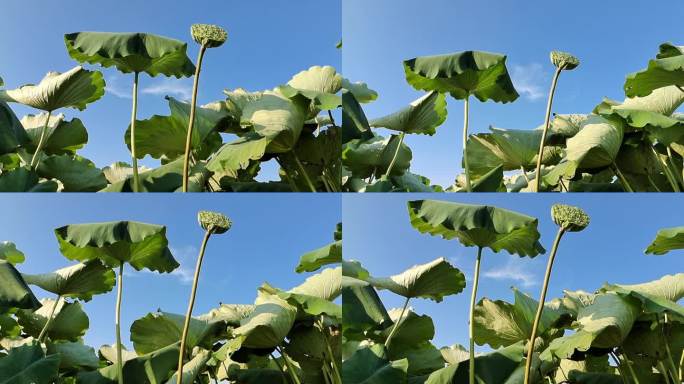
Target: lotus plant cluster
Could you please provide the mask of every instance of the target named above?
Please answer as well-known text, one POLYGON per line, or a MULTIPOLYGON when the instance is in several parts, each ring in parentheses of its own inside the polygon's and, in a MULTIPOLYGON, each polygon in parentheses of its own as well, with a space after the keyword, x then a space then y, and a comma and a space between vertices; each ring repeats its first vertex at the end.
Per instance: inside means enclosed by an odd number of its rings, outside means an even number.
POLYGON ((557 89, 562 90, 561 73, 582 70, 579 58, 567 52, 552 51, 549 64, 554 68, 543 123, 536 129, 511 129, 489 126, 489 132, 469 133, 469 104, 473 99, 506 103, 515 101, 519 96, 507 70, 505 55, 478 51, 467 51, 441 55, 417 57, 403 62, 405 78, 409 86, 427 93, 395 113, 372 119, 367 118, 362 105, 377 99, 377 92, 347 92, 343 94, 342 161, 343 187, 346 191, 367 192, 427 192, 450 191, 495 192, 680 192, 684 186, 684 118, 677 111, 684 101, 684 47, 665 42, 646 69, 627 75, 624 85, 625 100, 621 101, 604 99, 589 113, 562 114, 554 112, 553 102, 557 89), (447 186, 432 185, 429 179, 414 172, 411 166, 412 157, 430 154, 414 154, 404 139, 407 134, 434 136, 447 119, 447 98, 463 101, 462 153, 454 153, 454 183, 447 186), (384 138, 379 133, 379 129, 396 133, 384 138))
POLYGON ((66 34, 64 39, 67 52, 79 65, 62 73, 50 72, 40 82, 13 89, 4 89, 5 83, 0 80, 0 191, 15 192, 43 191, 88 192, 98 191, 113 192, 292 191, 331 192, 341 191, 340 128, 334 118, 334 112, 342 106, 340 92, 346 83, 348 87, 363 88, 346 80, 331 66, 313 66, 272 89, 251 92, 241 88, 227 89, 211 103, 198 106, 198 93, 204 57, 208 49, 228 49, 228 32, 218 25, 196 24, 191 27, 190 36, 198 44, 198 56, 195 63, 187 56, 188 44, 180 40, 148 33, 79 32, 66 34), (78 153, 89 141, 88 131, 79 117, 68 118, 64 112, 70 108, 82 111, 105 95, 106 87, 103 73, 98 70, 109 68, 131 76, 132 86, 130 123, 121 127, 123 142, 131 152, 130 161, 119 161, 101 168, 78 153), (139 85, 147 80, 140 75, 193 78, 192 98, 188 101, 166 96, 170 111, 168 115, 155 115, 147 119, 138 118, 147 107, 139 102, 139 85), (258 179, 263 163, 277 163, 277 177, 267 182, 258 179), (40 113, 19 118, 9 106, 12 102, 36 109, 40 113), (137 163, 147 157, 159 161, 159 166, 151 169, 137 163))
POLYGON ((157 310, 134 321, 129 329, 133 350, 127 350, 122 343, 120 317, 125 308, 122 297, 126 268, 169 274, 179 267, 168 244, 165 226, 129 221, 67 225, 54 231, 62 255, 73 263, 55 271, 41 274, 26 274, 19 271, 26 256, 11 242, 0 242, 0 383, 15 384, 41 383, 128 384, 151 383, 216 383, 341 384, 341 333, 342 309, 338 299, 341 294, 341 224, 336 230, 333 243, 302 255, 295 272, 309 274, 301 284, 288 290, 280 289, 266 283, 259 287, 254 304, 221 304, 207 313, 196 316, 193 311, 204 256, 214 257, 221 251, 223 257, 231 257, 230 251, 207 248, 210 237, 227 233, 232 225, 229 218, 218 212, 201 211, 197 217, 204 233, 190 294, 187 313, 183 315, 157 310), (96 296, 107 294, 115 288, 117 293, 112 330, 117 343, 94 348, 83 343, 89 327, 104 332, 111 324, 91 324, 82 304, 96 296), (33 286, 50 293, 50 297, 38 300, 33 293, 33 286))
MULTIPOLYGON (((682 382, 684 369, 684 306, 677 303, 684 297, 684 273, 665 276, 657 280, 632 285, 607 283, 593 292, 565 290, 563 296, 548 301, 546 297, 554 261, 558 257, 567 257, 560 243, 563 236, 572 232, 579 242, 582 231, 591 231, 589 215, 579 207, 558 204, 551 206, 551 220, 559 227, 550 253, 539 302, 513 286, 513 302, 479 297, 477 288, 484 254, 505 252, 531 258, 545 253, 537 227, 539 219, 493 206, 474 205, 432 200, 417 200, 408 202, 409 221, 418 232, 457 241, 461 246, 474 247, 475 265, 472 278, 467 281, 462 271, 444 258, 437 258, 387 277, 376 277, 359 262, 346 257, 343 262, 342 293, 344 309, 342 328, 342 371, 346 383, 500 384, 588 383, 627 384, 673 384, 682 382), (408 301, 422 299, 440 303, 446 298, 463 292, 467 285, 471 285, 471 304, 469 312, 469 345, 435 346, 435 325, 429 315, 415 312, 408 301), (390 309, 383 302, 378 292, 385 290, 405 299, 402 308, 390 309), (476 345, 487 347, 477 354, 476 345)), ((644 253, 660 255, 684 248, 684 227, 661 229, 644 253)), ((455 328, 465 328, 467 324, 451 324, 455 328)))

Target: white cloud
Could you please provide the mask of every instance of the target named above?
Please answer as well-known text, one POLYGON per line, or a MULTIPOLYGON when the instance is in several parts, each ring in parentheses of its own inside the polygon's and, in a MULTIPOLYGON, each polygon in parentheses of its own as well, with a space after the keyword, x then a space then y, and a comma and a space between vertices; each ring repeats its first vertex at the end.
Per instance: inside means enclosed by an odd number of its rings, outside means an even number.
MULTIPOLYGON (((188 79, 165 78, 146 78, 141 83, 140 93, 143 94, 158 96, 173 96, 182 100, 190 100, 192 92, 192 81, 188 79)), ((132 99, 132 76, 114 75, 106 77, 106 92, 123 99, 132 99)))
POLYGON ((141 93, 146 94, 164 96, 169 95, 174 96, 182 100, 190 100, 192 93, 192 86, 190 80, 188 79, 162 78, 164 79, 157 80, 152 84, 144 87, 141 89, 141 93))
POLYGON ((506 264, 496 268, 487 271, 482 274, 486 277, 498 280, 509 280, 518 281, 524 287, 531 287, 539 284, 539 281, 535 275, 524 267, 530 263, 524 263, 524 260, 516 256, 509 255, 506 264))
POLYGON ((516 90, 523 96, 529 100, 534 101, 541 99, 545 96, 544 88, 547 81, 545 73, 541 64, 537 63, 533 63, 526 65, 519 65, 513 64, 511 67, 511 76, 516 90))

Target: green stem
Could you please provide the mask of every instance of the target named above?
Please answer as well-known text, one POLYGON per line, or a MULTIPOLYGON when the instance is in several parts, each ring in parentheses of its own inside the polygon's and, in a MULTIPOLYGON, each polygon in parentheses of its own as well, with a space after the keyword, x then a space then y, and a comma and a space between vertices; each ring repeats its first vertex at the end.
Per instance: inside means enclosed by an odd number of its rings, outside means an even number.
POLYGON ((287 355, 282 349, 283 348, 278 348, 278 350, 282 357, 287 367, 288 372, 289 372, 291 377, 295 383, 296 384, 301 384, 301 382, 296 372, 287 355))
POLYGON ((178 377, 177 384, 182 384, 182 376, 186 344, 190 322, 195 301, 199 277, 206 247, 209 239, 213 232, 213 230, 211 229, 206 231, 204 235, 196 264, 194 275, 192 288, 184 323, 180 344, 180 349, 178 362, 177 377, 178 377))
POLYGON ((619 180, 624 189, 628 192, 634 192, 634 190, 629 183, 621 171, 620 171, 615 162, 611 163, 611 167, 613 171, 619 180))
POLYGON ((37 170, 38 166, 40 162, 39 157, 40 159, 40 154, 45 144, 47 133, 47 129, 49 125, 49 121, 52 113, 52 111, 48 111, 47 117, 44 125, 42 129, 40 138, 35 152, 30 163, 30 168, 37 170))
POLYGON ((563 228, 559 228, 555 239, 552 246, 552 250, 548 261, 542 288, 537 309, 532 328, 528 346, 525 368, 524 384, 529 384, 531 381, 531 367, 534 350, 534 346, 540 321, 543 313, 544 305, 553 265, 560 241, 565 231, 563 228))
POLYGON ((681 379, 684 379, 684 350, 683 348, 681 355, 679 365, 679 376, 681 382, 681 379))
POLYGON ((667 146, 666 148, 669 165, 671 166, 672 171, 673 175, 679 184, 679 185, 684 186, 684 179, 681 173, 680 173, 674 171, 677 171, 677 167, 674 161, 674 159, 670 146, 667 146))
POLYGON ((662 171, 665 175, 669 182, 675 192, 680 192, 680 188, 679 188, 678 184, 671 173, 669 168, 666 163, 662 160, 657 152, 653 146, 651 146, 652 153, 653 153, 662 171))
POLYGON ((471 192, 472 190, 470 178, 470 169, 468 161, 467 150, 468 129, 469 119, 469 95, 464 100, 464 123, 462 135, 463 155, 463 160, 465 172, 466 182, 466 188, 467 192, 471 192))
POLYGON ((132 103, 131 126, 131 135, 130 139, 133 176, 133 192, 140 192, 140 184, 138 168, 138 162, 136 150, 136 134, 135 134, 138 104, 138 93, 139 73, 135 71, 132 95, 133 100, 132 103))
POLYGON ((329 109, 328 112, 327 110, 328 114, 328 115, 331 121, 332 126, 336 126, 335 121, 333 117, 332 113, 329 109))
POLYGON ((529 186, 530 180, 526 171, 523 165, 521 165, 520 168, 525 179, 529 186))
POLYGON ((398 141, 397 147, 390 163, 387 169, 383 178, 388 178, 391 174, 392 169, 393 169, 398 157, 399 151, 400 153, 401 146, 405 137, 405 132, 401 132, 399 136, 399 143, 398 141))
POLYGON ((330 371, 330 367, 325 364, 323 364, 322 367, 323 375, 322 375, 326 384, 332 384, 332 380, 331 382, 333 376, 331 372, 330 371))
POLYGON ((299 159, 294 149, 292 151, 293 157, 300 171, 311 191, 312 192, 317 192, 316 189, 311 180, 303 165, 299 159))
POLYGON ((623 351, 621 351, 623 355, 625 360, 625 364, 628 368, 633 379, 635 383, 636 384, 640 384, 640 383, 636 374, 632 366, 632 363, 627 354, 623 351))
POLYGON ((48 318, 45 324, 38 337, 38 342, 41 343, 46 335, 49 328, 54 318, 54 314, 62 298, 59 294, 53 305, 48 316, 48 318))
POLYGON ((395 333, 396 332, 401 321, 409 304, 410 298, 407 297, 401 310, 399 318, 397 320, 394 324, 384 344, 386 348, 389 348, 392 339, 395 333))
POLYGON ((616 356, 614 352, 611 351, 609 354, 614 360, 616 364, 617 369, 623 384, 629 384, 629 383, 625 374, 623 370, 622 369, 622 365, 620 359, 616 356))
POLYGON ((117 361, 117 378, 119 384, 124 384, 123 375, 123 367, 122 348, 120 327, 121 309, 122 298, 123 288, 123 279, 124 263, 120 262, 119 271, 117 278, 117 296, 115 314, 116 345, 117 361))
POLYGON ((555 90, 557 86, 558 79, 561 73, 562 68, 557 68, 554 74, 547 102, 547 106, 546 110, 544 127, 541 139, 537 156, 537 161, 535 175, 535 186, 534 191, 539 193, 541 181, 541 165, 543 156, 544 148, 548 131, 550 126, 550 120, 551 112, 555 90))
POLYGON ((189 172, 190 155, 191 151, 192 137, 195 121, 198 87, 203 57, 207 48, 203 43, 200 48, 198 55, 197 64, 194 77, 193 85, 193 89, 189 122, 186 140, 183 167, 183 173, 182 192, 188 192, 189 172))
POLYGON ((283 377, 284 381, 287 381, 287 377, 286 376, 285 371, 282 366, 278 361, 276 357, 275 357, 272 352, 270 355, 272 359, 280 371, 283 377))
POLYGON ((663 376, 666 384, 670 384, 670 377, 668 373, 668 371, 661 360, 659 360, 657 365, 663 376))
MULTIPOLYGON (((666 312, 664 315, 664 320, 661 326, 661 331, 663 343, 665 347, 666 355, 668 360, 669 368, 668 370, 672 376, 674 383, 682 383, 682 378, 678 375, 678 371, 673 358, 667 339, 665 332, 665 327, 668 322, 668 316, 666 312)), ((656 318, 658 323, 660 322, 658 314, 656 314, 656 318)))
POLYGON ((335 376, 334 378, 335 383, 342 383, 342 377, 334 354, 326 330, 323 320, 322 318, 320 321, 320 328, 324 338, 326 344, 328 355, 329 353, 332 368, 335 376))
POLYGON ((477 291, 479 282, 480 268, 482 252, 482 247, 478 247, 477 256, 474 271, 473 288, 472 286, 469 315, 469 384, 475 384, 475 354, 474 331, 474 307, 476 303, 477 291))

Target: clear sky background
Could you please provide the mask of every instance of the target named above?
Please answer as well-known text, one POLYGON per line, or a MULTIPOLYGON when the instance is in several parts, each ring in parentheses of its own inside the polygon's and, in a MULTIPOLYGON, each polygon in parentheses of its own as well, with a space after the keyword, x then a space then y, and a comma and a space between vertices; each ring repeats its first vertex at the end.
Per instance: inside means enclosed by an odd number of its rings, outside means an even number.
MULTIPOLYGON (((581 59, 581 67, 562 74, 556 94, 553 111, 559 113, 589 113, 604 96, 620 100, 624 99, 623 87, 626 74, 645 68, 649 59, 654 58, 660 44, 667 41, 684 45, 684 32, 680 27, 684 3, 677 0, 663 0, 656 3, 643 1, 595 1, 553 2, 538 0, 519 2, 496 0, 467 1, 461 0, 425 0, 420 2, 405 0, 343 0, 344 75, 355 81, 365 81, 380 94, 377 101, 364 107, 370 119, 398 110, 422 95, 405 82, 402 61, 418 56, 440 54, 468 50, 481 50, 508 54, 507 64, 515 85, 521 96, 516 102, 507 104, 471 102, 471 133, 484 132, 492 125, 502 128, 531 129, 543 124, 547 94, 554 68, 548 58, 550 50, 570 51, 581 59)), ((449 115, 445 124, 438 129, 436 136, 408 135, 407 142, 413 150, 412 171, 427 176, 436 184, 450 185, 461 169, 463 102, 449 97, 449 115)))
MULTIPOLYGON (((375 276, 382 277, 400 273, 414 265, 426 263, 443 256, 467 275, 467 286, 461 294, 447 297, 440 303, 422 299, 412 299, 410 305, 417 313, 430 315, 435 322, 436 334, 434 341, 438 347, 456 343, 468 345, 467 322, 472 275, 477 248, 463 246, 456 240, 450 241, 420 233, 411 226, 408 217, 406 202, 415 199, 439 199, 465 203, 493 205, 517 211, 538 218, 542 244, 547 250, 547 254, 531 259, 485 250, 483 254, 478 299, 485 297, 512 302, 514 297, 509 287, 514 286, 538 299, 549 251, 558 228, 550 218, 550 208, 555 202, 581 206, 591 218, 591 224, 582 232, 570 233, 563 237, 555 262, 547 298, 561 297, 564 289, 594 291, 606 282, 624 284, 640 283, 658 279, 664 275, 684 272, 684 251, 673 251, 663 256, 644 255, 643 252, 661 228, 684 225, 684 209, 679 198, 671 194, 650 194, 647 203, 644 195, 623 194, 608 195, 604 194, 522 195, 486 194, 471 195, 397 194, 380 196, 375 194, 353 195, 343 196, 344 244, 344 259, 357 259, 375 276)), ((388 291, 380 291, 380 295, 388 309, 403 306, 403 298, 388 291)), ((478 351, 485 351, 488 347, 478 347, 478 351)))
MULTIPOLYGON (((114 32, 149 32, 188 42, 188 56, 195 62, 199 46, 192 40, 189 30, 192 23, 211 23, 220 25, 228 31, 228 42, 219 48, 209 50, 204 58, 198 102, 202 104, 225 98, 222 90, 241 87, 253 91, 273 88, 288 81, 293 75, 314 65, 331 65, 341 70, 341 51, 334 47, 341 37, 341 0, 299 0, 295 1, 263 0, 238 1, 234 0, 165 1, 161 0, 131 1, 102 1, 80 0, 61 1, 35 0, 4 0, 0 33, 0 74, 9 89, 29 83, 38 83, 49 70, 63 72, 79 64, 68 56, 63 39, 65 33, 91 30, 114 32)), ((132 74, 122 75, 114 68, 103 69, 108 88, 105 96, 82 112, 71 109, 58 111, 70 117, 81 117, 89 133, 89 144, 80 153, 102 167, 117 161, 130 162, 130 154, 122 138, 130 122, 132 74)), ((164 99, 165 94, 182 99, 189 99, 193 80, 143 76, 140 80, 139 119, 146 119, 154 114, 169 115, 168 104, 164 99)), ((37 111, 12 104, 19 117, 37 111)), ((277 173, 273 164, 264 167, 264 176, 273 179, 277 173)), ((147 157, 141 164, 149 166, 157 165, 158 161, 147 157)))
MULTIPOLYGON (((259 286, 265 282, 286 290, 300 284, 311 274, 298 274, 293 271, 302 254, 332 242, 335 226, 341 219, 341 204, 339 196, 303 194, 269 194, 267 198, 260 194, 202 195, 142 195, 134 199, 121 195, 73 195, 42 194, 30 195, 4 195, 0 201, 0 211, 4 212, 0 222, 0 241, 13 241, 26 256, 26 261, 17 267, 23 273, 46 273, 75 263, 61 256, 53 229, 69 224, 118 220, 131 220, 166 225, 170 248, 181 266, 171 274, 136 271, 128 265, 125 270, 122 321, 122 338, 130 349, 129 329, 133 321, 157 310, 185 314, 198 250, 204 233, 196 219, 197 211, 204 209, 221 212, 232 218, 233 226, 226 234, 212 236, 206 250, 194 313, 199 316, 222 303, 253 303, 259 286)), ((85 338, 86 343, 96 348, 114 342, 114 308, 117 294, 114 290, 109 293, 96 296, 84 306, 90 320, 90 327, 85 338)), ((38 298, 55 296, 36 287, 32 287, 38 298)))

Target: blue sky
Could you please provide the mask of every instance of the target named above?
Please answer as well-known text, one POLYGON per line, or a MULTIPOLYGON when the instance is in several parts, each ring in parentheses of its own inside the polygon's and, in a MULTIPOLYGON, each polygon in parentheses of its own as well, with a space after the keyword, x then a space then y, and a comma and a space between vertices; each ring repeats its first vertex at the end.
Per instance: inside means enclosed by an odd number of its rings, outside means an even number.
MULTIPOLYGON (((543 123, 548 90, 554 69, 548 58, 550 50, 565 50, 581 58, 581 67, 561 75, 554 103, 554 113, 589 113, 604 96, 621 100, 624 96, 622 89, 626 74, 645 68, 649 59, 654 57, 660 43, 670 41, 676 44, 684 44, 684 32, 680 27, 680 17, 684 11, 684 3, 676 0, 660 0, 656 6, 649 2, 619 3, 615 1, 600 2, 585 0, 570 2, 553 2, 538 0, 515 2, 496 0, 469 1, 459 0, 426 0, 419 2, 404 0, 344 0, 342 25, 344 41, 343 65, 345 76, 355 81, 365 81, 380 94, 378 101, 366 106, 368 117, 379 117, 403 107, 422 95, 405 82, 402 61, 413 57, 469 50, 482 50, 508 54, 507 64, 521 97, 515 103, 507 104, 471 102, 471 132, 484 132, 491 125, 503 128, 532 129, 543 123)), ((436 184, 450 185, 460 169, 463 102, 449 98, 449 118, 434 136, 411 135, 406 139, 415 154, 411 170, 429 177, 436 184)))
MULTIPOLYGON (((199 103, 203 104, 224 98, 222 90, 240 87, 250 90, 269 89, 286 82, 295 74, 314 65, 330 65, 341 68, 341 52, 334 47, 341 37, 341 0, 299 0, 295 2, 266 0, 239 1, 235 0, 166 1, 160 0, 136 1, 106 1, 72 0, 67 3, 44 0, 5 0, 3 4, 3 21, 0 26, 0 74, 9 88, 37 82, 49 71, 65 71, 78 64, 67 55, 63 39, 65 33, 89 30, 119 32, 148 32, 188 41, 188 55, 194 62, 199 47, 191 39, 189 30, 192 23, 215 23, 227 29, 229 38, 225 46, 207 51, 202 68, 199 103), (31 23, 30 32, 25 29, 26 23, 31 23)), ((90 141, 81 154, 103 167, 117 161, 130 161, 130 155, 122 137, 130 121, 132 75, 123 75, 111 68, 103 70, 109 93, 85 111, 60 110, 69 117, 80 117, 88 128, 90 141)), ((181 99, 189 98, 193 80, 158 77, 141 76, 138 119, 148 118, 154 114, 168 115, 168 105, 163 98, 167 94, 181 99)), ((275 167, 271 164, 264 169, 265 176, 273 178, 275 167)), ((37 112, 27 108, 16 108, 18 115, 37 112)), ((159 163, 147 157, 141 164, 151 166, 159 163)))
MULTIPOLYGON (((555 262, 547 298, 561 297, 564 289, 593 291, 606 282, 628 284, 652 281, 665 275, 683 272, 682 251, 674 251, 663 256, 646 256, 642 252, 654 238, 658 229, 684 225, 684 211, 680 199, 670 194, 649 195, 646 202, 645 195, 565 194, 561 196, 541 195, 506 195, 502 194, 454 195, 415 194, 371 195, 343 195, 344 247, 345 259, 357 259, 375 276, 387 276, 400 273, 414 265, 428 262, 440 257, 445 257, 466 274, 467 286, 461 294, 448 297, 441 303, 415 298, 410 304, 416 312, 430 314, 435 322, 436 334, 434 341, 437 346, 457 344, 468 345, 467 323, 472 274, 477 249, 464 247, 456 240, 449 241, 419 233, 409 223, 406 202, 415 199, 439 199, 465 203, 493 205, 510 209, 539 218, 541 241, 548 253, 532 259, 484 250, 478 300, 484 296, 494 299, 514 300, 510 286, 515 286, 534 297, 538 297, 550 247, 558 229, 550 217, 550 208, 555 202, 581 206, 591 217, 591 224, 582 232, 570 233, 563 237, 555 262)), ((381 291, 380 295, 388 308, 401 307, 404 299, 387 291, 381 291)), ((481 352, 487 347, 478 347, 481 352)))
MULTIPOLYGON (((206 251, 194 314, 199 316, 222 303, 254 303, 257 289, 264 281, 286 290, 300 284, 310 274, 295 274, 294 269, 302 254, 331 242, 335 226, 341 219, 340 198, 332 195, 270 194, 268 198, 259 194, 203 195, 196 194, 192 196, 148 195, 132 199, 122 195, 97 196, 93 195, 25 195, 13 194, 0 198, 0 209, 4 214, 0 221, 1 240, 13 241, 26 256, 26 262, 18 266, 22 273, 45 273, 74 263, 60 255, 53 229, 68 224, 120 220, 131 220, 166 225, 170 248, 182 266, 171 274, 137 272, 129 266, 125 271, 122 322, 122 339, 130 346, 128 330, 133 321, 160 308, 166 312, 185 313, 198 250, 203 234, 196 220, 197 211, 203 209, 222 212, 232 219, 234 225, 228 233, 211 237, 206 251)), ((90 328, 85 337, 86 344, 96 347, 114 342, 114 310, 116 290, 106 294, 96 296, 84 306, 90 318, 90 328)), ((54 297, 38 288, 33 288, 37 298, 54 297)))

